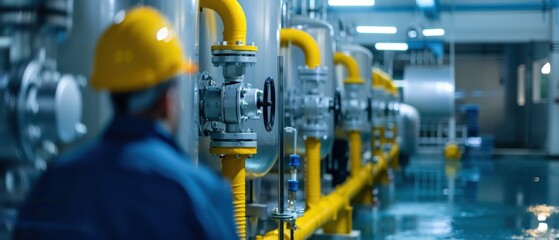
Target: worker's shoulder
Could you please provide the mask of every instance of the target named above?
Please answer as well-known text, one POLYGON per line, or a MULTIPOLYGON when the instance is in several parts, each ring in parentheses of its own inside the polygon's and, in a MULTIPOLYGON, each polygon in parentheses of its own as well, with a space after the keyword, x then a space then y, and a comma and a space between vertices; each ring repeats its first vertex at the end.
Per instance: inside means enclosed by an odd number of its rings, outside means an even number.
POLYGON ((119 171, 125 171, 144 178, 157 177, 162 177, 177 183, 187 190, 191 191, 200 188, 206 191, 218 191, 228 187, 227 183, 215 173, 201 166, 196 166, 189 157, 183 154, 169 144, 156 138, 149 138, 140 141, 126 142, 110 142, 96 141, 81 149, 60 158, 55 168, 77 169, 89 168, 87 169, 103 168, 104 170, 113 169, 119 171))

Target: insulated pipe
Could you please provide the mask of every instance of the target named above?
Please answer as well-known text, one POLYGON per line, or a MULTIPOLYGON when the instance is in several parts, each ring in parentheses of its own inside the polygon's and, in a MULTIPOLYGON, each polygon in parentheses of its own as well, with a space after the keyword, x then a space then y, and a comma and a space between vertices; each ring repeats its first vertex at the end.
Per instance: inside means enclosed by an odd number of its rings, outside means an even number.
POLYGON ((362 144, 361 135, 360 131, 349 131, 348 136, 349 134, 349 142, 350 154, 349 159, 350 157, 351 174, 352 176, 357 174, 360 172, 361 164, 361 156, 362 144))
POLYGON ((247 30, 246 16, 241 6, 237 0, 200 0, 200 7, 215 10, 222 20, 224 29, 223 32, 223 40, 227 43, 224 45, 212 46, 212 50, 216 49, 233 50, 255 51, 258 49, 254 46, 247 46, 246 38, 247 30))
POLYGON ((216 154, 223 155, 222 160, 222 173, 224 177, 228 178, 231 182, 233 196, 234 214, 238 234, 240 239, 246 239, 246 173, 245 164, 247 156, 257 154, 257 148, 245 148, 239 147, 235 148, 223 147, 214 147, 210 149, 210 154, 216 154))
MULTIPOLYGON (((326 223, 335 218, 337 213, 345 207, 350 201, 354 197, 367 185, 372 185, 374 181, 374 178, 387 169, 387 161, 381 158, 376 164, 369 163, 363 166, 358 173, 349 177, 343 184, 338 186, 336 190, 324 197, 312 208, 305 212, 304 216, 301 217, 296 220, 296 224, 297 228, 294 232, 294 239, 290 239, 289 231, 285 231, 284 238, 290 240, 302 240, 307 238, 318 229, 326 223)), ((259 239, 268 240, 278 240, 278 229, 274 230, 269 232, 259 239)))
POLYGON ((312 209, 320 200, 321 190, 320 167, 320 155, 321 143, 319 139, 310 137, 305 140, 306 147, 305 182, 306 204, 308 208, 312 209))
POLYGON ((246 183, 245 176, 246 172, 245 167, 245 163, 247 155, 224 155, 222 162, 222 172, 223 176, 230 180, 233 194, 234 216, 236 224, 237 229, 237 233, 240 239, 246 239, 246 183))
POLYGON ((388 155, 388 160, 390 164, 390 166, 394 168, 395 167, 399 166, 399 162, 398 164, 399 158, 399 150, 400 152, 399 145, 396 143, 395 142, 392 146, 388 155))
POLYGON ((280 43, 282 47, 286 46, 290 43, 299 47, 303 51, 306 58, 306 64, 309 69, 314 69, 318 67, 321 63, 320 49, 314 38, 309 34, 301 30, 288 28, 280 29, 280 43))
POLYGON ((348 73, 348 77, 344 80, 344 84, 364 84, 365 82, 359 75, 359 67, 357 62, 354 58, 350 56, 340 52, 336 52, 334 55, 334 64, 342 64, 347 69, 348 73))

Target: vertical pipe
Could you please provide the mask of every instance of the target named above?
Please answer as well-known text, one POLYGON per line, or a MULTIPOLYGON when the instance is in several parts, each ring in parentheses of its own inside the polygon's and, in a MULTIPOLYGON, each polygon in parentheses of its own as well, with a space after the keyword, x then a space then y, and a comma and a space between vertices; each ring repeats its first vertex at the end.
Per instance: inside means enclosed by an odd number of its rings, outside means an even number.
POLYGON ((239 239, 243 240, 246 239, 246 187, 245 178, 246 174, 245 167, 245 163, 247 155, 225 155, 222 161, 222 173, 224 177, 228 178, 231 182, 233 197, 234 212, 235 216, 235 220, 237 227, 237 234, 239 235, 239 239))
MULTIPOLYGON (((285 157, 284 134, 284 102, 282 97, 283 93, 284 82, 283 65, 283 60, 282 56, 278 56, 278 75, 279 81, 278 85, 279 89, 279 93, 278 98, 281 100, 275 102, 279 104, 278 110, 280 114, 278 118, 278 124, 277 128, 279 132, 279 145, 278 178, 278 213, 280 214, 284 213, 285 208, 284 203, 285 195, 285 184, 284 179, 285 165, 284 161, 285 157)), ((279 235, 279 239, 283 240, 284 234, 284 221, 279 219, 278 223, 279 235)))
POLYGON ((307 208, 314 206, 319 203, 321 191, 320 172, 320 153, 321 143, 319 139, 312 137, 306 138, 306 157, 305 188, 306 194, 307 208))
POLYGON ((353 176, 359 172, 361 168, 361 151, 362 147, 361 136, 360 131, 349 131, 349 142, 350 154, 349 159, 350 157, 351 171, 351 176, 353 176))

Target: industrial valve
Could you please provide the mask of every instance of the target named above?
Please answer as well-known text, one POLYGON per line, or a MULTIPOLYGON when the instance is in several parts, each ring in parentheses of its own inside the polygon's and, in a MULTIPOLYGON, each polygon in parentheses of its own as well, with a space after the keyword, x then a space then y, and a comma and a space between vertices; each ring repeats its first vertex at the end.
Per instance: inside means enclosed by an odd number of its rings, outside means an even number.
POLYGON ((86 127, 81 123, 82 105, 82 88, 86 83, 85 78, 61 73, 57 70, 56 55, 56 44, 67 36, 72 26, 73 0, 13 1, 0 0, 0 29, 2 36, 8 40, 10 44, 0 46, 3 60, 0 61, 0 122, 8 123, 0 126, 0 158, 4 160, 25 160, 34 164, 44 165, 45 161, 57 155, 59 144, 69 143, 86 132, 86 127))
MULTIPOLYGON (((253 66, 256 62, 256 51, 249 51, 225 49, 219 48, 228 46, 225 41, 214 45, 212 61, 215 67, 222 67, 223 83, 218 86, 210 75, 203 72, 201 76, 202 82, 200 90, 200 119, 203 134, 211 136, 211 147, 257 147, 256 138, 256 133, 244 123, 251 120, 263 119, 265 129, 270 132, 273 128, 275 115, 275 86, 274 81, 271 77, 265 78, 263 91, 244 81, 246 68, 253 66)), ((238 43, 239 47, 243 43, 238 43)))
POLYGON ((326 122, 331 111, 339 111, 340 107, 334 100, 320 92, 320 85, 325 83, 327 79, 327 67, 318 67, 313 69, 309 69, 305 67, 299 67, 299 79, 303 85, 303 91, 301 96, 293 94, 291 98, 292 103, 291 104, 295 119, 300 119, 301 129, 306 137, 312 137, 320 139, 324 138, 327 134, 327 126, 326 122))
POLYGON ((365 124, 364 113, 367 109, 367 101, 360 98, 359 92, 362 91, 363 84, 345 84, 346 96, 344 111, 344 118, 343 116, 344 124, 344 128, 348 130, 362 130, 365 124))
POLYGON ((69 143, 86 132, 86 127, 81 122, 82 103, 80 87, 84 87, 86 82, 85 78, 66 74, 60 74, 54 67, 54 62, 39 58, 14 69, 10 76, 5 89, 0 94, 3 98, 3 106, 7 114, 8 122, 11 126, 12 139, 19 150, 15 153, 18 159, 34 160, 48 160, 58 153, 57 143, 69 143))

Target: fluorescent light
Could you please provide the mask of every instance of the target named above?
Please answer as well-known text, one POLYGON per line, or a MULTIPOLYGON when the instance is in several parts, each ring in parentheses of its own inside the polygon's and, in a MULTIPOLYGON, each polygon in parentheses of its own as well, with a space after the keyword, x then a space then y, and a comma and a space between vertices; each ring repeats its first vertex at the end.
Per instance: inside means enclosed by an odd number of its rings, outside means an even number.
POLYGON ((329 0, 328 3, 331 6, 372 6, 375 4, 375 0, 329 0))
POLYGON ((428 37, 433 36, 443 36, 445 34, 445 30, 440 28, 435 28, 437 29, 425 29, 422 31, 423 35, 428 37))
POLYGON ((435 0, 416 0, 416 4, 421 8, 425 8, 434 7, 435 5, 435 0))
POLYGON ((357 26, 356 30, 360 33, 367 33, 386 34, 393 34, 397 33, 397 28, 392 26, 357 26))
POLYGON ((541 69, 541 73, 547 75, 548 73, 549 75, 551 71, 551 67, 549 62, 547 62, 541 69))
POLYGON ((375 48, 378 50, 387 50, 400 51, 404 51, 408 50, 408 44, 406 43, 394 43, 384 42, 380 42, 375 44, 375 48))

